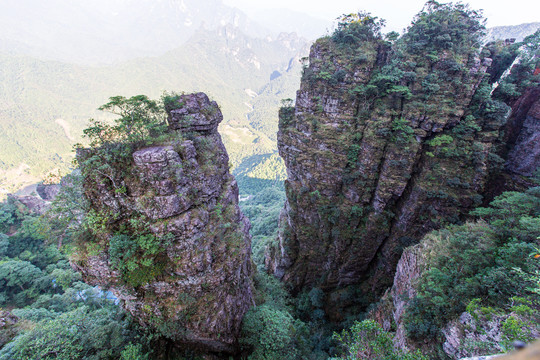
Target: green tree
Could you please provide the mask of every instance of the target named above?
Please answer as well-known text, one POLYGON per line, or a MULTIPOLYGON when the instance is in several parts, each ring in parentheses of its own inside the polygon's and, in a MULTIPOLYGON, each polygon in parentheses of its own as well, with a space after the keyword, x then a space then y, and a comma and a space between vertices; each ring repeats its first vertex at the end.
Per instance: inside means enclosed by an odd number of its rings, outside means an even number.
POLYGON ((385 20, 372 16, 367 12, 360 12, 356 13, 345 14, 338 18, 338 25, 332 36, 333 41, 339 44, 348 45, 346 46, 357 45, 364 41, 369 41, 382 38, 381 31, 385 24, 385 20))
POLYGON ((304 330, 303 324, 295 319, 285 310, 280 310, 268 304, 264 304, 251 309, 244 317, 240 342, 244 347, 251 348, 252 352, 248 359, 253 360, 268 360, 297 359, 302 352, 298 350, 304 347, 297 343, 302 341, 302 330, 304 330))
POLYGON ((379 324, 372 320, 365 320, 361 322, 356 321, 352 327, 348 330, 344 330, 341 334, 335 333, 334 338, 339 343, 343 350, 343 355, 338 359, 349 360, 428 360, 418 351, 411 353, 400 350, 394 348, 393 339, 390 333, 383 330, 379 324))
POLYGON ((119 116, 115 121, 114 127, 103 122, 92 120, 90 127, 84 130, 84 135, 91 140, 91 147, 101 146, 110 142, 138 142, 147 140, 151 136, 163 133, 166 124, 165 119, 165 113, 163 109, 156 101, 148 99, 146 95, 138 95, 128 98, 121 96, 110 97, 109 102, 99 107, 99 110, 106 111, 119 116))
POLYGON ((6 303, 14 303, 20 306, 26 305, 29 301, 38 297, 40 292, 46 285, 41 282, 44 274, 38 267, 27 261, 11 259, 9 260, 0 262, 0 289, 6 303))
POLYGON ((63 360, 73 360, 80 359, 91 360, 119 358, 124 347, 128 346, 129 332, 127 328, 128 322, 119 311, 108 308, 93 311, 86 305, 65 313, 51 320, 43 320, 34 327, 18 336, 0 351, 0 360, 16 359, 25 360, 33 360, 37 359, 44 360, 52 359, 63 360))

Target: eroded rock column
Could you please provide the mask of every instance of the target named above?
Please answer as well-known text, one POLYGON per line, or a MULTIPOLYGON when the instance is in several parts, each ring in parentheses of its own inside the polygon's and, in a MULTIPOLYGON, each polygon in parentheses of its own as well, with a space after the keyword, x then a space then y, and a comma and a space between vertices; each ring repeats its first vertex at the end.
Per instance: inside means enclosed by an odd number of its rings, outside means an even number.
MULTIPOLYGON (((228 170, 228 156, 216 128, 223 117, 218 106, 202 93, 180 96, 169 116, 169 132, 165 141, 138 148, 132 153, 126 168, 115 169, 124 176, 113 178, 91 174, 83 166, 84 192, 91 206, 87 215, 95 225, 79 243, 74 263, 88 283, 110 289, 123 305, 141 324, 153 327, 178 344, 187 344, 205 351, 235 353, 242 317, 253 304, 250 251, 249 223, 238 207, 238 188, 235 180, 228 170)), ((92 151, 80 151, 79 160, 94 155, 92 151)))

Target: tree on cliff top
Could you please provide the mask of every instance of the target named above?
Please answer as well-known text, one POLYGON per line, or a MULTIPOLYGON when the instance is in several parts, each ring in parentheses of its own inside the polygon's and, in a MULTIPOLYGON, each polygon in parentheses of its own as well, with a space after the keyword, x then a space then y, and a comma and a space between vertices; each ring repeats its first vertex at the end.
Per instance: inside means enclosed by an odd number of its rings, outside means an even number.
POLYGON ((416 15, 411 25, 404 36, 408 51, 414 54, 426 54, 432 51, 436 53, 443 51, 451 51, 456 54, 467 54, 473 49, 478 49, 485 32, 485 21, 481 10, 471 10, 468 5, 460 4, 442 4, 435 1, 428 1, 425 5, 421 12, 416 15))
POLYGON ((385 24, 385 20, 372 16, 367 12, 359 12, 357 13, 345 14, 338 18, 339 22, 337 28, 331 38, 337 43, 353 45, 365 41, 370 41, 381 38, 381 30, 385 24))
POLYGON ((110 125, 101 121, 91 120, 91 125, 83 131, 85 136, 90 140, 90 147, 95 148, 113 142, 125 142, 129 143, 145 141, 157 135, 163 134, 166 128, 165 113, 162 107, 155 101, 150 99, 144 95, 137 95, 130 98, 119 96, 110 97, 109 102, 98 108, 105 111, 121 116, 114 121, 114 125, 110 125))

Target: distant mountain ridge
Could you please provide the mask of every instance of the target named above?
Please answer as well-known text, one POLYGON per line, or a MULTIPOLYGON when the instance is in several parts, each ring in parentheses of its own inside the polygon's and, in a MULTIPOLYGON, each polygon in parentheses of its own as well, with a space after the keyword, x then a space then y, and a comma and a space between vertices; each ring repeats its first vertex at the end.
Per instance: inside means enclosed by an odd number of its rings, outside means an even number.
POLYGON ((518 25, 502 26, 494 27, 488 29, 486 37, 486 42, 497 40, 501 40, 513 38, 518 42, 523 40, 527 36, 532 34, 540 28, 540 22, 535 22, 533 23, 526 23, 518 25))
POLYGON ((229 152, 232 164, 237 165, 248 155, 273 153, 277 149, 273 137, 276 127, 264 125, 272 122, 276 124, 280 98, 294 97, 294 88, 298 85, 301 65, 297 60, 307 52, 307 42, 294 34, 283 34, 275 40, 249 37, 232 24, 212 31, 200 29, 184 45, 159 57, 140 58, 112 66, 93 67, 41 60, 22 55, 0 54, 0 149, 0 192, 7 193, 38 180, 52 168, 65 168, 72 158, 71 145, 79 141, 89 118, 107 116, 95 110, 111 96, 145 94, 157 99, 164 90, 191 91, 205 91, 222 105, 225 120, 220 129, 229 152), (280 75, 271 80, 272 73, 280 75))
POLYGON ((232 24, 251 36, 262 37, 270 32, 251 20, 239 10, 224 5, 221 0, 157 0, 153 1, 145 0, 97 0, 93 2, 56 0, 44 2, 36 0, 8 0, 0 13, 0 49, 32 56, 42 59, 88 64, 112 63, 145 56, 155 56, 178 47, 191 37, 198 29, 203 28, 210 30, 228 24, 232 24))
POLYGON ((294 32, 308 39, 315 39, 325 35, 325 34, 332 26, 332 22, 302 13, 286 9, 265 9, 264 11, 260 11, 253 13, 247 13, 250 17, 262 25, 269 29, 280 29, 281 31, 294 32))

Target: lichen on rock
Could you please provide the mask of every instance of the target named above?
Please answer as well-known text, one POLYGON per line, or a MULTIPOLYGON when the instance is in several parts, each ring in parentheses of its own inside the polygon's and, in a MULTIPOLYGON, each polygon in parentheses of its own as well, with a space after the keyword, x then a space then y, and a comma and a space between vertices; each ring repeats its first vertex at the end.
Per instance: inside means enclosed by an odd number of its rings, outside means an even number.
POLYGON ((235 353, 242 317, 253 304, 250 251, 249 223, 238 207, 238 188, 235 180, 229 172, 228 157, 216 127, 223 118, 218 106, 202 93, 177 96, 172 110, 167 111, 169 128, 159 140, 129 145, 128 149, 119 151, 116 144, 109 144, 110 149, 87 149, 77 152, 84 181, 84 193, 90 205, 86 215, 87 235, 80 239, 72 262, 88 283, 110 289, 123 305, 141 324, 155 328, 163 335, 178 344, 185 344, 201 350, 235 353), (101 150, 118 152, 122 158, 117 162, 102 160, 101 150))
MULTIPOLYGON (((491 152, 508 108, 503 104, 489 99, 490 86, 485 75, 492 62, 488 55, 478 51, 482 27, 474 16, 468 19, 460 9, 452 20, 463 23, 435 30, 443 33, 453 27, 461 27, 464 32, 462 38, 448 31, 449 43, 442 44, 423 35, 424 18, 414 23, 402 37, 393 43, 384 40, 376 23, 365 20, 343 25, 334 35, 317 40, 310 50, 309 65, 304 71, 295 106, 281 109, 277 147, 287 167, 288 178, 285 185, 287 198, 277 241, 270 249, 266 261, 268 269, 289 284, 295 293, 318 286, 327 294, 328 313, 333 320, 343 320, 344 313, 337 309, 355 305, 355 301, 374 300, 392 281, 395 267, 404 248, 418 241, 426 232, 443 224, 457 222, 481 199, 480 194, 488 177, 491 152)), ((440 12, 455 10, 434 4, 442 8, 431 10, 421 16, 440 16, 440 12)))

